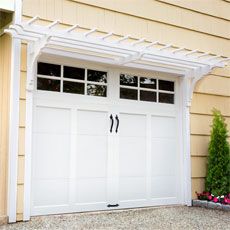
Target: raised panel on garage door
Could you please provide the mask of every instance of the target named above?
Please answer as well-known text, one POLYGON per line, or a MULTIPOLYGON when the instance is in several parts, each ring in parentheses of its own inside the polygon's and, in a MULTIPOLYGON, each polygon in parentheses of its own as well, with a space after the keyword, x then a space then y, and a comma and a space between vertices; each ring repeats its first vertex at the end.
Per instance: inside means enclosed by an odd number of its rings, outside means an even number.
POLYGON ((178 172, 179 160, 178 153, 176 147, 176 138, 177 134, 176 121, 176 117, 165 117, 151 116, 151 199, 155 200, 156 204, 169 204, 170 202, 175 203, 178 197, 177 191, 178 187, 178 172))
POLYGON ((41 107, 37 106, 35 112, 33 139, 33 177, 32 182, 33 186, 32 201, 32 213, 40 213, 45 207, 48 214, 50 209, 68 205, 68 184, 70 147, 70 110, 68 109, 41 107))
POLYGON ((77 129, 76 136, 75 140, 76 140, 76 174, 75 181, 76 179, 75 194, 75 202, 80 204, 84 204, 106 203, 107 199, 107 177, 108 155, 108 125, 109 117, 108 112, 99 111, 81 110, 77 110, 77 124, 76 122, 77 129))
POLYGON ((147 188, 146 179, 146 121, 146 115, 142 115, 129 113, 120 113, 119 115, 120 123, 118 132, 119 138, 119 195, 118 194, 120 206, 132 206, 139 205, 139 203, 146 199, 147 188))

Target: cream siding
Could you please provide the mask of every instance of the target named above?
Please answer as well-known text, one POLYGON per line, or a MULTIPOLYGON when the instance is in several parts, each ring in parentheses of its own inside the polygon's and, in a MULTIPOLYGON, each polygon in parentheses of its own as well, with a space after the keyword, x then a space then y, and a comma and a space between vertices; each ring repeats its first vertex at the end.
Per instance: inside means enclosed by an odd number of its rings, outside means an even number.
POLYGON ((194 1, 174 0, 159 0, 157 1, 168 3, 177 6, 181 7, 194 11, 209 15, 215 17, 221 18, 227 20, 227 19, 230 20, 229 9, 229 0, 221 0, 223 1, 217 0, 209 0, 208 3, 205 1, 196 0, 194 1))
MULTIPOLYGON (((226 116, 230 116, 230 96, 220 95, 214 95, 208 92, 210 94, 202 93, 194 93, 193 98, 193 105, 191 108, 191 113, 202 114, 210 115, 213 108, 215 108, 219 109, 222 113, 222 114, 226 116), (204 107, 203 105, 205 104, 206 106, 204 107)), ((229 79, 225 79, 226 85, 227 85, 229 81, 230 84, 230 77, 229 79)))
POLYGON ((11 40, 10 36, 6 35, 2 35, 0 38, 0 224, 6 222, 7 210, 7 188, 8 152, 8 145, 9 123, 9 113, 10 91, 10 70, 11 48, 11 40))
MULTIPOLYGON (((201 81, 198 82, 196 86, 195 92, 198 93, 208 94, 215 95, 225 96, 229 97, 230 95, 230 78, 223 76, 216 75, 215 76, 214 71, 211 72, 214 73, 207 76, 201 81), (212 86, 217 86, 218 84, 218 87, 214 87, 212 86)), ((225 69, 227 69, 226 67, 225 69)))
POLYGON ((150 40, 158 40, 165 43, 171 43, 177 46, 184 46, 191 49, 198 49, 209 52, 229 56, 230 50, 225 48, 229 45, 228 40, 230 36, 230 28, 227 21, 219 18, 214 18, 210 16, 191 11, 156 1, 145 0, 144 2, 136 0, 129 4, 123 4, 123 0, 117 1, 90 1, 84 0, 80 1, 58 0, 54 1, 54 7, 58 7, 59 11, 54 13, 50 8, 49 0, 45 1, 33 1, 32 5, 30 0, 24 1, 23 16, 29 16, 40 15, 43 19, 50 20, 60 19, 64 24, 79 24, 90 29, 96 27, 100 30, 105 31, 113 31, 118 34, 122 35, 127 34, 138 38, 143 37, 150 40), (175 18, 178 18, 178 22, 174 22, 175 18), (214 19, 218 22, 209 22, 214 19), (35 14, 34 9, 38 9, 35 14), (219 29, 224 30, 220 33, 219 29), (168 8, 171 10, 164 10, 168 8))
MULTIPOLYGON (((229 5, 222 1, 212 0, 212 4, 205 4, 205 7, 201 7, 204 3, 197 4, 191 1, 173 1, 167 0, 157 1, 148 0, 142 1, 134 0, 126 4, 121 0, 114 1, 92 0, 70 1, 72 0, 41 0, 39 1, 23 0, 23 20, 38 15, 43 19, 42 23, 59 19, 65 25, 79 24, 84 27, 89 28, 93 28, 97 27, 99 30, 107 32, 112 31, 119 35, 125 35, 129 34, 135 38, 139 38, 144 37, 149 40, 153 41, 158 40, 164 43, 171 43, 180 47, 185 47, 189 49, 196 49, 226 56, 230 56, 229 42, 230 30, 229 21, 225 19, 229 17, 229 5)), ((230 126, 230 67, 223 69, 216 69, 209 75, 205 77, 197 84, 193 98, 191 110, 191 145, 192 189, 193 197, 195 197, 195 191, 202 191, 204 188, 204 179, 206 172, 206 166, 208 146, 212 116, 211 111, 213 107, 219 108, 226 118, 229 128, 230 126)), ((26 56, 26 46, 23 44, 22 51, 20 101, 19 151, 18 173, 17 214, 17 220, 22 220, 23 212, 24 157, 25 151, 25 108, 26 56)))
POLYGON ((197 83, 193 97, 191 110, 191 148, 192 170, 192 194, 194 199, 196 197, 195 192, 202 192, 204 189, 205 180, 207 164, 208 148, 210 137, 211 124, 213 118, 211 112, 213 108, 219 109, 225 117, 226 122, 228 126, 228 130, 230 130, 230 74, 229 67, 222 69, 216 69, 209 75, 205 77, 197 83))
POLYGON ((228 21, 218 17, 214 17, 184 8, 169 4, 159 1, 141 0, 132 0, 132 4, 124 4, 123 0, 110 1, 102 0, 74 0, 77 2, 85 3, 90 5, 99 7, 105 9, 142 18, 154 21, 171 25, 179 27, 215 35, 223 37, 229 36, 228 21), (204 23, 199 23, 201 19, 204 23), (221 27, 225 25, 227 27, 221 27), (186 22, 190 21, 190 23, 186 22))

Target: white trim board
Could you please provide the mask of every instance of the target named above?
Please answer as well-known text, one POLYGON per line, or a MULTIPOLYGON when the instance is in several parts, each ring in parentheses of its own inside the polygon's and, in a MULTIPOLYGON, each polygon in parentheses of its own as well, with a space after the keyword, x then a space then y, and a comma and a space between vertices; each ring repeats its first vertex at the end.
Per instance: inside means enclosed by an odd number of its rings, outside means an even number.
POLYGON ((9 222, 16 222, 17 194, 17 187, 18 153, 18 143, 19 121, 19 106, 20 72, 20 66, 21 40, 17 38, 12 38, 11 64, 11 73, 10 80, 11 78, 10 93, 10 107, 9 130, 9 157, 8 162, 9 160, 8 179, 8 211, 9 222))

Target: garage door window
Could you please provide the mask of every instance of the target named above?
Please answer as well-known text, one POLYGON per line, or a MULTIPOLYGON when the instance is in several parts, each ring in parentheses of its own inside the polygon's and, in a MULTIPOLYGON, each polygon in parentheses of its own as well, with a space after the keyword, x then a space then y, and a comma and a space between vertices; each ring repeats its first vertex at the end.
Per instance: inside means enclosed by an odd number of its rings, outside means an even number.
POLYGON ((107 85, 106 87, 107 81, 107 73, 102 71, 97 71, 89 69, 87 71, 87 82, 88 80, 87 87, 87 95, 100 96, 106 97, 107 91, 107 85), (93 83, 90 83, 91 82, 93 83))
POLYGON ((50 64, 46 63, 38 63, 37 70, 38 75, 37 82, 37 89, 41 90, 52 91, 60 91, 60 84, 61 70, 61 66, 59 65, 50 64), (44 78, 43 76, 48 76, 44 78))
POLYGON ((67 93, 87 95, 93 96, 97 96, 106 97, 107 95, 107 72, 100 71, 96 70, 82 68, 67 66, 57 65, 46 63, 40 62, 38 63, 37 80, 37 89, 40 90, 62 92, 67 93))
POLYGON ((161 80, 154 78, 149 78, 138 76, 131 75, 127 74, 120 74, 120 98, 123 99, 136 100, 143 101, 156 102, 163 103, 174 104, 174 82, 172 81, 161 80))

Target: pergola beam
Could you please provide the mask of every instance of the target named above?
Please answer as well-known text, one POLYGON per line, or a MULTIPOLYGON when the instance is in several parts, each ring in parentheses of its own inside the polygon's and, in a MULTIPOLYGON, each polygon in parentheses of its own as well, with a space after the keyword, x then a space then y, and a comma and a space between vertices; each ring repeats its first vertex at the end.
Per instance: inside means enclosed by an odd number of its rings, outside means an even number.
POLYGON ((115 36, 113 32, 110 32, 100 36, 95 36, 94 33, 98 31, 96 27, 85 32, 74 29, 81 28, 78 24, 74 25, 67 29, 54 29, 61 22, 58 20, 54 21, 46 26, 37 25, 36 22, 40 18, 37 16, 24 23, 11 26, 5 32, 10 33, 15 37, 34 43, 39 48, 41 41, 44 41, 44 38, 49 37, 45 44, 41 44, 43 48, 52 46, 59 47, 64 51, 65 47, 72 50, 72 52, 80 52, 92 53, 91 55, 96 57, 99 53, 104 59, 108 58, 109 63, 111 63, 111 59, 114 60, 114 65, 126 65, 132 62, 134 66, 137 61, 142 61, 142 63, 147 60, 155 65, 160 64, 158 65, 172 66, 179 67, 185 71, 196 68, 198 70, 202 73, 205 73, 215 67, 223 67, 225 62, 230 59, 217 55, 213 55, 199 51, 197 49, 188 51, 184 48, 175 47, 173 44, 161 44, 157 41, 149 42, 144 38, 138 39, 132 42, 126 41, 132 39, 130 35, 126 35, 122 37, 115 36), (112 37, 113 35, 114 39, 108 41, 107 38, 112 37), (154 45, 159 45, 163 47, 154 48, 154 45), (96 55, 92 55, 94 51, 96 55))

